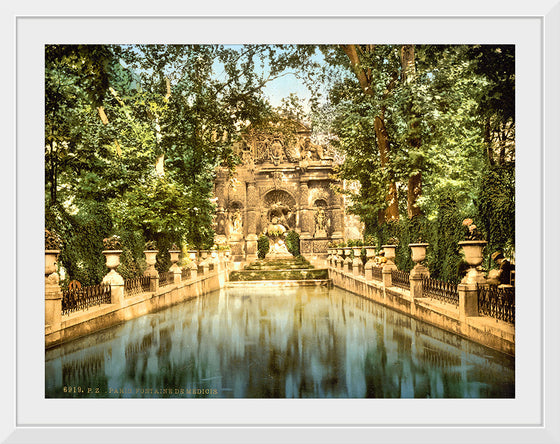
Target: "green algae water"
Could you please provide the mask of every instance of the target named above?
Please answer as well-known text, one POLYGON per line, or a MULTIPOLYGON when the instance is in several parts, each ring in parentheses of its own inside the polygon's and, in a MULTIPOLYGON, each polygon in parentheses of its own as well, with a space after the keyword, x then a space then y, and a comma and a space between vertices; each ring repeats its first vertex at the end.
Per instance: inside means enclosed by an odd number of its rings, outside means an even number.
POLYGON ((225 289, 133 320, 46 351, 45 376, 45 394, 47 398, 203 398, 513 398, 515 394, 515 359, 401 314, 343 290, 320 287, 276 287, 250 286, 225 289))

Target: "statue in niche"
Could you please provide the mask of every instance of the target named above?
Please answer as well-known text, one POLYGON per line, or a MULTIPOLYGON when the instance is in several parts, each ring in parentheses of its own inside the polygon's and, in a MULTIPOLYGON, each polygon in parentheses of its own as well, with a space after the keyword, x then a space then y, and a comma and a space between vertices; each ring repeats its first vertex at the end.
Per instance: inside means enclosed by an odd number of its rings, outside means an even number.
POLYGON ((271 159, 276 167, 281 162, 282 162, 284 155, 284 149, 281 143, 277 138, 271 145, 270 154, 271 159))
POLYGON ((230 233, 233 234, 242 234, 242 227, 243 229, 242 220, 242 216, 241 212, 239 208, 236 208, 231 212, 230 217, 230 233))
POLYGON ((264 137, 261 137, 257 142, 257 162, 261 163, 267 161, 269 157, 269 143, 268 138, 264 137))
POLYGON ((267 234, 271 242, 271 244, 269 252, 268 257, 291 257, 291 255, 287 249, 284 238, 287 230, 286 226, 284 226, 277 216, 273 216, 270 223, 267 228, 267 234))
POLYGON ((325 211, 323 207, 318 207, 315 214, 315 232, 314 237, 327 237, 327 216, 325 211))

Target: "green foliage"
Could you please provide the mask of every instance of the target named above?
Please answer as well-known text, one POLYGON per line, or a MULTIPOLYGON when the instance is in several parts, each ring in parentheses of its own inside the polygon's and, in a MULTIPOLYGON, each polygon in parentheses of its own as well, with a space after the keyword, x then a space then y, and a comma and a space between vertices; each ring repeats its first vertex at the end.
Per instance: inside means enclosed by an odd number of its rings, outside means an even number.
POLYGON ((437 217, 432 222, 432 229, 429 240, 430 244, 428 251, 428 260, 430 272, 433 277, 441 280, 453 282, 459 282, 463 259, 457 242, 464 240, 464 228, 462 222, 466 215, 461 207, 460 201, 450 192, 439 197, 437 217))
POLYGON ((257 244, 257 254, 259 259, 264 259, 269 251, 270 245, 270 243, 269 239, 266 235, 262 234, 258 237, 257 244))
POLYGON ((286 246, 289 252, 294 256, 300 256, 300 238, 299 234, 295 231, 294 230, 290 230, 286 235, 285 242, 286 242, 286 246))
POLYGON ((480 183, 479 196, 477 203, 479 214, 484 223, 483 229, 487 234, 486 239, 488 243, 486 250, 487 266, 491 265, 488 255, 495 251, 503 251, 509 256, 513 256, 514 250, 515 228, 515 173, 513 164, 490 167, 489 171, 484 175, 480 183))

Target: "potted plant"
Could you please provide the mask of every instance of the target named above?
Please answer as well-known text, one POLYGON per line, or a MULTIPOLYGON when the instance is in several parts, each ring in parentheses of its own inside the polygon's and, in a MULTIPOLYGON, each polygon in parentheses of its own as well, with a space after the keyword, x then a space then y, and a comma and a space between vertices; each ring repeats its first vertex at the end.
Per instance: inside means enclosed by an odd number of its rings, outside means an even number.
POLYGON ((468 218, 463 220, 462 224, 465 231, 465 240, 458 243, 461 247, 465 257, 465 260, 470 267, 466 275, 461 282, 466 284, 481 283, 486 282, 483 273, 477 268, 483 263, 483 248, 487 245, 487 241, 483 239, 483 235, 474 223, 472 219, 468 218))

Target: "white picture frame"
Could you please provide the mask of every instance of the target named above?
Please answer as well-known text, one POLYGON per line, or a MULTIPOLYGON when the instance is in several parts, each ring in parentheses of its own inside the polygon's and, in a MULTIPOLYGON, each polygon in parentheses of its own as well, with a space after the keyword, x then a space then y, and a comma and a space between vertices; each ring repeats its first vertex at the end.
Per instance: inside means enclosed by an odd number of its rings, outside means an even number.
POLYGON ((63 2, 11 4, 3 15, 4 46, 14 66, 1 72, 13 100, 4 109, 5 134, 9 134, 4 164, 3 189, 7 189, 5 224, 10 233, 10 258, 2 263, 9 282, 1 313, 6 362, 1 367, 3 384, 0 442, 72 443, 77 442, 233 442, 246 443, 275 442, 360 442, 469 443, 473 442, 512 443, 560 443, 559 326, 555 316, 560 312, 554 277, 559 265, 555 249, 558 245, 559 141, 556 123, 559 119, 560 1, 526 3, 484 2, 456 5, 438 1, 428 2, 399 1, 388 5, 357 4, 350 9, 318 2, 283 4, 277 10, 257 4, 240 5, 219 1, 210 6, 157 5, 139 11, 137 2, 103 3, 78 7, 63 2), (517 275, 520 282, 517 327, 516 400, 354 400, 45 400, 41 388, 44 382, 43 292, 43 224, 42 45, 48 43, 244 43, 256 39, 255 43, 347 43, 379 38, 385 30, 384 43, 490 43, 515 43, 519 49, 517 107, 520 112, 518 139, 517 275), (393 29, 400 23, 402 32, 393 29))

